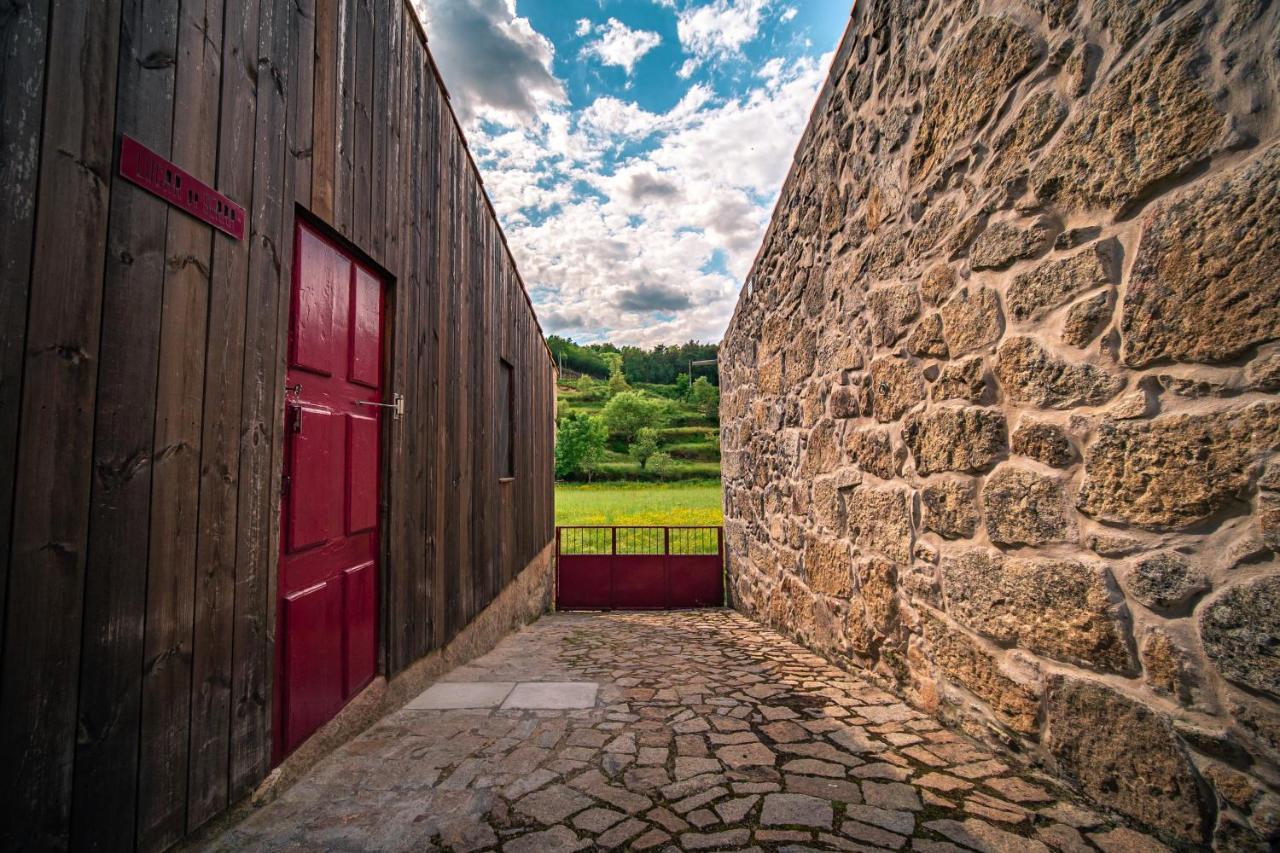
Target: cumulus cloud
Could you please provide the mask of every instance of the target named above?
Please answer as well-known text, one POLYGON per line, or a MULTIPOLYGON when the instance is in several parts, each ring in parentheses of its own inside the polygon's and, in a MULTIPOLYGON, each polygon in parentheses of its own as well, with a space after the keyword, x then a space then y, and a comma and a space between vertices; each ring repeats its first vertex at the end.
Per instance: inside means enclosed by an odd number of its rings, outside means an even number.
POLYGON ((502 213, 508 239, 546 329, 588 340, 600 337, 640 345, 696 339, 718 340, 733 309, 737 289, 754 255, 829 58, 779 63, 748 92, 737 98, 718 98, 704 85, 691 86, 679 102, 667 112, 653 112, 611 96, 603 96, 581 111, 553 110, 536 123, 472 138, 497 209, 502 213))
POLYGON ((700 60, 738 53, 742 47, 756 37, 771 0, 716 0, 708 5, 688 7, 678 12, 678 37, 684 49, 700 60))
POLYGON ((508 119, 528 119, 549 105, 564 102, 565 88, 551 71, 555 52, 552 43, 532 27, 528 19, 517 15, 514 0, 415 0, 427 31, 433 55, 440 67, 455 109, 464 123, 479 117, 491 116, 508 119))
POLYGON ((647 199, 668 199, 677 197, 680 193, 680 189, 674 180, 650 173, 638 173, 632 175, 626 192, 629 199, 634 202, 642 202, 647 199))
MULTIPOLYGON (((471 118, 467 136, 544 329, 586 340, 608 339, 638 345, 719 339, 731 314, 739 285, 747 273, 830 57, 770 61, 744 78, 748 88, 730 97, 701 82, 687 86, 678 103, 666 110, 646 108, 614 92, 572 106, 551 71, 555 49, 518 14, 515 0, 429 0, 432 45, 458 109, 471 118)), ((716 61, 752 40, 769 0, 714 0, 695 8, 683 1, 672 4, 691 77, 700 61, 716 61)), ((594 56, 629 70, 652 46, 640 51, 635 32, 612 20, 596 25, 584 20, 575 26, 594 56), (605 46, 614 32, 618 43, 605 46)))
POLYGON ((621 310, 640 313, 661 312, 668 312, 686 309, 691 306, 691 300, 688 294, 673 286, 658 284, 639 284, 619 291, 615 294, 614 305, 621 310))
MULTIPOLYGON (((603 64, 623 67, 629 76, 632 72, 635 65, 643 56, 661 43, 661 38, 657 33, 641 30, 632 30, 616 18, 609 18, 606 24, 588 30, 596 33, 599 37, 582 49, 585 56, 596 56, 603 64)), ((581 20, 578 27, 579 35, 583 35, 581 20)))

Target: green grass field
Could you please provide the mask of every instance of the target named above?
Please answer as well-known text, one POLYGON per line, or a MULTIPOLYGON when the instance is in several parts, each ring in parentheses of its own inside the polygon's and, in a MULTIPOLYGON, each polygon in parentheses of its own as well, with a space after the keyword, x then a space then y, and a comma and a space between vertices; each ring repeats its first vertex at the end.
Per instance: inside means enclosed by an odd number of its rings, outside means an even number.
POLYGON ((723 520, 720 482, 708 481, 665 483, 634 483, 556 484, 556 525, 721 525, 723 520))

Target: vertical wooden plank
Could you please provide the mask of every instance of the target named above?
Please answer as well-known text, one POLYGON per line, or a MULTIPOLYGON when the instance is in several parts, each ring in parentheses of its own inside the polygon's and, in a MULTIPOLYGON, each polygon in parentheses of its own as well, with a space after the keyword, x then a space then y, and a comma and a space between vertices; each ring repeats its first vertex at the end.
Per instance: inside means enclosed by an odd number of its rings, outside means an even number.
MULTIPOLYGON (((310 96, 305 86, 294 86, 284 72, 295 65, 289 59, 298 55, 292 43, 297 15, 293 0, 271 0, 262 3, 255 61, 259 80, 255 135, 252 202, 248 234, 249 270, 244 335, 246 349, 241 382, 240 453, 235 587, 232 642, 231 713, 228 797, 233 802, 246 794, 269 772, 271 753, 271 723, 272 661, 270 637, 275 617, 275 597, 270 591, 276 563, 271 531, 279 510, 278 471, 273 452, 281 418, 281 317, 288 315, 281 293, 287 293, 292 248, 290 222, 294 203, 289 178, 306 172, 290 156, 299 141, 283 137, 278 130, 288 113, 286 98, 304 100, 310 96)), ((309 124, 289 124, 309 137, 309 124)))
POLYGON ((373 67, 370 108, 371 136, 371 151, 369 167, 370 221, 370 241, 368 249, 372 257, 385 267, 390 265, 387 255, 387 167, 390 143, 389 138, 392 119, 388 109, 395 44, 393 34, 400 11, 400 4, 395 0, 372 0, 374 5, 371 11, 373 26, 372 39, 373 67))
MULTIPOLYGON (((405 513, 408 500, 406 442, 415 414, 406 408, 405 422, 393 425, 387 432, 386 460, 388 508, 384 533, 385 549, 388 558, 382 583, 385 619, 382 629, 390 673, 399 672, 409 661, 407 636, 412 630, 407 611, 411 603, 404 594, 405 558, 405 513)), ((400 205, 404 156, 411 143, 406 134, 402 148, 403 123, 397 119, 391 126, 392 154, 389 158, 385 180, 388 202, 388 266, 396 280, 390 310, 394 311, 391 327, 391 386, 394 391, 407 393, 407 374, 409 289, 400 205)), ((398 117, 403 113, 404 95, 403 85, 406 50, 403 27, 403 12, 398 9, 394 22, 396 30, 392 47, 394 80, 389 98, 389 109, 398 117)))
POLYGON ((39 0, 14 7, 0 20, 0 150, 6 153, 0 161, 0 650, 2 644, 11 536, 21 385, 36 207, 36 190, 40 167, 41 129, 49 7, 48 0, 39 0))
MULTIPOLYGON (((397 0, 383 0, 389 28, 385 42, 379 42, 379 48, 387 57, 386 97, 382 107, 381 119, 386 128, 386 158, 378 178, 385 197, 383 228, 385 233, 384 264, 395 279, 388 308, 390 323, 389 388, 403 394, 407 329, 403 325, 403 302, 406 297, 400 221, 401 124, 398 119, 402 101, 401 83, 405 51, 404 28, 404 5, 397 0)), ((383 433, 387 441, 383 468, 386 476, 382 554, 387 558, 380 579, 380 632, 384 669, 389 675, 399 672, 405 664, 400 616, 404 605, 397 583, 402 507, 406 499, 404 453, 404 440, 408 423, 394 423, 383 433)))
MULTIPOLYGON (((277 249, 278 265, 276 327, 271 363, 275 371, 269 386, 273 399, 269 410, 271 414, 271 451, 269 496, 272 501, 268 529, 266 587, 267 608, 265 655, 274 676, 278 671, 280 649, 277 643, 276 601, 278 596, 279 564, 281 552, 281 511, 285 421, 284 417, 287 369, 288 332, 294 258, 293 241, 296 230, 296 210, 293 201, 292 170, 285 169, 284 176, 282 218, 277 246, 288 246, 283 250, 277 249)), ((275 721, 282 706, 275 690, 277 682, 270 675, 265 683, 264 719, 275 721)), ((288 55, 287 35, 285 44, 278 43, 273 53, 281 58, 288 55)), ((292 0, 277 0, 278 14, 283 14, 292 0)), ((287 76, 284 83, 287 92, 287 76)))
POLYGON ((424 146, 427 157, 424 202, 427 209, 426 264, 427 290, 424 310, 431 327, 425 341, 431 367, 428 381, 424 386, 425 418, 422 425, 428 438, 425 445, 430 456, 425 467, 424 500, 424 526, 428 532, 424 545, 424 570, 417 580, 417 604, 423 628, 418 642, 425 653, 435 647, 436 621, 436 577, 440 554, 440 537, 437 525, 441 471, 434 444, 439 422, 439 390, 441 375, 446 366, 441 359, 439 317, 439 307, 443 292, 443 283, 439 275, 441 247, 441 225, 440 204, 442 156, 440 140, 443 100, 442 93, 434 76, 427 68, 424 72, 424 88, 427 98, 424 146))
MULTIPOLYGON (((64 848, 68 841, 91 478, 94 403, 97 375, 105 245, 107 231, 120 8, 118 2, 60 5, 52 12, 47 43, 38 43, 37 51, 49 50, 45 100, 48 105, 41 144, 39 185, 44 191, 36 213, 30 279, 41 284, 30 292, 14 488, 13 525, 0 696, 0 767, 5 768, 0 786, 0 848, 64 848)), ((32 69, 13 68, 15 82, 32 69)))
POLYGON ((315 0, 296 0, 289 10, 290 32, 288 41, 290 53, 289 93, 290 107, 288 111, 289 149, 294 175, 293 182, 296 201, 305 207, 312 207, 311 187, 313 146, 313 107, 315 95, 316 21, 315 0))
MULTIPOLYGON (((194 620, 193 625, 191 714, 189 746, 187 832, 195 829, 227 807, 229 786, 232 643, 237 540, 240 430, 249 244, 214 231, 204 373, 204 419, 202 424, 194 620)), ((220 113, 216 169, 218 189, 251 210, 258 81, 271 86, 273 78, 258 76, 259 0, 244 0, 227 8, 222 47, 220 113)))
POLYGON ((440 598, 439 614, 441 627, 437 646, 442 646, 454 636, 457 580, 459 569, 458 468, 457 463, 458 443, 453 439, 460 435, 457 389, 458 381, 457 362, 461 351, 458 311, 458 234, 462 229, 459 206, 458 145, 446 116, 442 116, 442 148, 447 154, 444 176, 446 183, 441 222, 443 232, 442 249, 443 253, 440 283, 442 307, 440 364, 441 368, 441 426, 438 449, 442 478, 439 510, 443 552, 437 575, 439 581, 434 593, 440 598))
POLYGON ((489 217, 482 190, 478 194, 482 240, 479 259, 484 273, 479 277, 480 303, 477 307, 478 336, 483 345, 477 347, 478 409, 476 413, 476 433, 480 445, 476 450, 475 487, 477 512, 476 525, 476 549, 478 561, 479 589, 472 607, 471 619, 491 601, 495 585, 493 555, 495 513, 493 503, 496 497, 497 481, 495 435, 495 415, 499 411, 495 393, 495 373, 497 369, 496 343, 491 321, 492 293, 495 279, 496 225, 489 217))
MULTIPOLYGON (((206 336, 213 229, 191 217, 174 214, 169 220, 166 244, 167 271, 164 286, 153 459, 151 523, 142 711, 138 838, 142 847, 164 847, 183 837, 186 825, 199 476, 206 336)), ((176 99, 184 107, 184 120, 174 123, 172 158, 209 185, 215 182, 218 113, 223 17, 222 0, 184 0, 179 18, 176 99)))
MULTIPOLYGON (((433 77, 419 47, 418 68, 421 82, 418 96, 422 145, 419 151, 421 182, 421 191, 417 200, 418 238, 422 244, 419 307, 420 317, 430 317, 439 284, 432 275, 436 249, 434 197, 438 171, 437 158, 438 149, 432 142, 438 138, 438 95, 433 77)), ((424 654, 432 648, 431 589, 430 579, 433 568, 430 536, 424 535, 415 543, 418 570, 414 580, 415 609, 418 627, 414 637, 418 655, 424 654)), ((418 338, 420 372, 417 392, 425 412, 429 413, 434 381, 440 369, 436 356, 435 339, 436 330, 428 323, 422 323, 418 338)), ((421 445, 422 458, 416 470, 418 476, 416 506, 420 527, 425 531, 430 525, 432 470, 430 435, 424 431, 421 445)), ((421 424, 424 430, 427 420, 421 424)))
POLYGON ((385 57, 385 93, 379 107, 379 124, 384 130, 386 148, 384 161, 375 171, 375 179, 379 181, 383 197, 381 213, 374 218, 382 223, 384 233, 383 264, 397 278, 402 274, 402 263, 399 253, 401 247, 399 221, 400 184, 399 179, 401 135, 400 110, 400 82, 404 66, 406 10, 401 0, 382 0, 385 6, 378 18, 389 22, 389 29, 385 39, 379 41, 379 48, 385 57))
POLYGON ((471 457, 476 448, 473 413, 470 408, 473 403, 475 359, 472 349, 475 345, 473 310, 475 294, 473 242, 475 238, 475 194, 473 177, 467 167, 465 151, 459 141, 458 167, 462 189, 462 216, 458 247, 460 262, 456 287, 459 295, 459 339, 458 350, 460 365, 458 395, 459 423, 454 442, 458 479, 459 541, 460 548, 457 569, 459 580, 455 620, 451 636, 456 636, 469 620, 474 584, 474 556, 472 548, 472 481, 471 457))
POLYGON ((352 131, 352 166, 353 196, 352 229, 353 241, 362 250, 374 257, 379 257, 373 246, 372 198, 373 116, 373 82, 377 69, 374 59, 374 25, 371 0, 354 0, 353 86, 352 131))
POLYGON ((429 376, 430 366, 426 351, 426 342, 430 333, 428 325, 422 321, 427 291, 423 218, 425 189, 424 184, 424 75, 420 52, 411 50, 411 76, 407 108, 402 117, 409 129, 408 169, 405 184, 408 193, 406 201, 406 232, 410 241, 406 253, 406 269, 411 307, 412 327, 408 330, 409 368, 405 395, 413 400, 415 422, 406 441, 406 458, 408 470, 408 502, 406 506, 405 554, 406 560, 403 587, 411 628, 406 640, 410 661, 423 653, 422 638, 425 628, 418 603, 418 579, 423 572, 425 532, 424 507, 425 470, 429 460, 428 439, 417 426, 426 401, 422 389, 429 376))
POLYGON ((315 215, 328 224, 334 222, 337 144, 335 136, 337 125, 338 79, 337 48, 339 0, 319 0, 314 7, 314 86, 312 143, 311 208, 315 215))
POLYGON ((432 457, 430 435, 425 430, 430 404, 430 388, 435 369, 432 346, 434 330, 428 321, 434 284, 432 273, 432 223, 430 219, 430 199, 434 177, 432 166, 433 86, 415 39, 412 43, 414 86, 412 101, 412 136, 414 140, 409 185, 414 247, 412 252, 415 313, 419 320, 411 338, 415 365, 415 379, 412 390, 418 412, 413 429, 416 435, 410 438, 410 475, 412 495, 411 524, 415 533, 410 543, 413 572, 405 593, 412 597, 414 629, 411 642, 414 656, 420 656, 430 648, 431 621, 427 609, 429 594, 425 581, 429 572, 428 495, 432 457))
MULTIPOLYGON (((116 177, 112 186, 105 266, 87 566, 70 846, 78 850, 130 849, 134 840, 148 540, 148 526, 137 522, 150 514, 150 471, 159 344, 160 303, 163 286, 168 205, 141 189, 116 177)), ((156 9, 146 0, 124 0, 121 16, 115 127, 166 157, 170 151, 177 24, 177 6, 156 9)))
POLYGON ((346 239, 354 241, 354 126, 356 73, 355 66, 355 8, 359 0, 332 0, 337 7, 336 38, 338 80, 336 89, 335 128, 336 153, 335 168, 334 217, 332 224, 346 239))
POLYGON ((452 263, 450 283, 452 320, 455 330, 453 356, 456 367, 451 371, 450 406, 452 425, 450 437, 451 510, 454 517, 453 540, 455 559, 450 561, 449 573, 450 585, 449 603, 450 619, 448 634, 450 640, 459 633, 465 611, 469 569, 469 551, 467 547, 468 521, 466 517, 469 499, 463 474, 464 461, 471 448, 466 431, 467 371, 470 340, 467 323, 467 246, 470 224, 467 185, 463 164, 465 153, 459 139, 453 133, 452 149, 453 195, 455 228, 451 241, 452 263))
POLYGON ((434 231, 435 256, 433 260, 433 312, 436 373, 433 377, 434 403, 432 411, 434 445, 431 463, 433 514, 430 521, 433 534, 430 610, 431 616, 431 648, 441 648, 447 637, 447 608, 449 540, 446 533, 446 495, 448 487, 447 448, 446 436, 449 426, 448 389, 452 363, 445 358, 454 331, 448 311, 452 289, 450 267, 452 236, 455 224, 452 205, 453 163, 445 98, 436 79, 432 75, 427 82, 433 92, 435 124, 432 143, 435 147, 435 197, 436 225, 434 231))

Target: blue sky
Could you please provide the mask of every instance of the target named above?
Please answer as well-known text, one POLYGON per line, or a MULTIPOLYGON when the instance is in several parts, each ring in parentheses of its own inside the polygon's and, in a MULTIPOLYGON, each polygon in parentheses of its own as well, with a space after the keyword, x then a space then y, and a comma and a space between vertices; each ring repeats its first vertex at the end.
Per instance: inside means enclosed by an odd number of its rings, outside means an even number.
POLYGON ((776 195, 849 14, 849 0, 420 0, 431 46, 545 331, 587 342, 602 340, 644 345, 720 338, 768 220, 776 195))

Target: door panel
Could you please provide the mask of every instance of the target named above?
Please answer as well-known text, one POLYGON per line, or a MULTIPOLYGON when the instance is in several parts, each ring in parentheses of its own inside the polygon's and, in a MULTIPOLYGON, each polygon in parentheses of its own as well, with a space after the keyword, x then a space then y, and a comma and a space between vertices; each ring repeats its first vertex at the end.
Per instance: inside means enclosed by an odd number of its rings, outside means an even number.
POLYGON ((368 562, 345 570, 343 577, 347 623, 345 656, 346 670, 345 695, 352 695, 374 677, 376 658, 376 615, 373 608, 375 575, 374 563, 368 562))
POLYGON ((377 387, 380 371, 380 352, 378 346, 381 321, 381 282, 363 269, 357 268, 352 284, 350 319, 349 329, 350 333, 348 369, 348 376, 351 381, 373 387, 377 387))
POLYGON ((341 656, 342 587, 336 582, 328 582, 285 597, 284 605, 285 651, 285 700, 287 707, 285 723, 286 752, 291 751, 337 712, 343 704, 341 656))
POLYGON ((385 294, 383 281, 346 251, 303 222, 298 224, 295 237, 285 441, 286 483, 281 510, 284 529, 279 577, 276 728, 274 759, 277 763, 331 717, 375 676, 378 638, 377 615, 381 408, 367 404, 382 402, 382 361, 385 294))
POLYGON ((299 263, 306 276, 305 287, 294 289, 291 344, 292 358, 290 366, 326 376, 333 372, 335 348, 344 344, 335 333, 335 314, 342 315, 339 310, 346 307, 346 283, 350 276, 350 262, 312 231, 301 226, 298 242, 299 263))
POLYGON ((341 418, 321 408, 298 405, 291 407, 288 439, 290 448, 289 459, 291 487, 300 499, 287 501, 288 548, 292 553, 330 540, 342 533, 344 444, 341 418))
POLYGON ((349 535, 373 529, 377 520, 377 488, 378 472, 375 467, 365 464, 369 458, 376 459, 377 437, 377 421, 373 418, 347 414, 346 449, 347 456, 346 531, 349 535))

